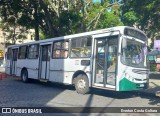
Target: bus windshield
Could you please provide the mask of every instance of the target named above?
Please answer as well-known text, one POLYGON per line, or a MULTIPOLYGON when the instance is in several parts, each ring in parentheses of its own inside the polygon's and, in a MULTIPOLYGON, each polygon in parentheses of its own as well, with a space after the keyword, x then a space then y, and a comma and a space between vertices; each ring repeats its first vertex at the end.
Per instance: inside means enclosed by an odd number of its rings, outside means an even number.
POLYGON ((138 68, 142 68, 146 67, 145 57, 147 49, 146 48, 145 44, 137 41, 135 40, 123 38, 121 52, 122 53, 121 56, 121 62, 126 65, 138 68))

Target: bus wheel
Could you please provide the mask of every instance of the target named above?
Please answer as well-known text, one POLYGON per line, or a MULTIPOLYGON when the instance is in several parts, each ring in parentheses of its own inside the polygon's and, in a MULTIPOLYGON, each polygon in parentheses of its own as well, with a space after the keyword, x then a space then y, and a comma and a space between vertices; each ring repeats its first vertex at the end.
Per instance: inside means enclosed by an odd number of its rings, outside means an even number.
POLYGON ((82 94, 87 94, 85 93, 89 92, 89 81, 86 75, 85 74, 82 74, 78 75, 75 82, 75 86, 77 93, 82 94))
POLYGON ((26 83, 27 83, 29 79, 28 78, 28 74, 27 70, 23 70, 21 76, 23 82, 26 83))

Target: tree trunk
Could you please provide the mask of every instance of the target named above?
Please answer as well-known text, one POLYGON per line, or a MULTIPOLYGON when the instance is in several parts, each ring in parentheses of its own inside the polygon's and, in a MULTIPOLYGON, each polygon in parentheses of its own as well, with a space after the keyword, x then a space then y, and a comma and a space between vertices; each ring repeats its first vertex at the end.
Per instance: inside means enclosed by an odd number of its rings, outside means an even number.
POLYGON ((34 12, 35 10, 34 15, 35 25, 34 29, 35 27, 35 40, 38 41, 39 39, 39 30, 38 17, 37 12, 38 14, 37 4, 35 2, 34 7, 34 12))
POLYGON ((40 4, 43 10, 44 10, 45 16, 45 21, 48 27, 49 35, 46 35, 50 37, 58 36, 58 31, 55 29, 54 28, 52 22, 52 18, 48 10, 47 5, 42 1, 44 0, 40 0, 40 4))

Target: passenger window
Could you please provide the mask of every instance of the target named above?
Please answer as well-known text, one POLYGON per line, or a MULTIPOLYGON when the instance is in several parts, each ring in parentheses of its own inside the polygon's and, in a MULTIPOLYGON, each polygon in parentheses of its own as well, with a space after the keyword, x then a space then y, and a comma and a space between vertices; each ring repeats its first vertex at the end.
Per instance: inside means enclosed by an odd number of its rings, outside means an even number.
POLYGON ((38 52, 39 48, 38 50, 39 46, 38 44, 33 44, 35 45, 30 45, 29 47, 28 54, 28 58, 31 59, 37 59, 38 57, 38 52))
POLYGON ((17 59, 18 49, 13 49, 13 61, 17 61, 17 59))
POLYGON ((92 38, 90 37, 82 37, 78 38, 73 38, 71 41, 71 57, 75 58, 90 57, 91 56, 91 52, 92 38))
POLYGON ((18 57, 20 59, 25 59, 27 56, 27 46, 21 46, 20 48, 19 46, 19 50, 18 57))
POLYGON ((7 55, 7 59, 10 60, 11 56, 11 50, 12 49, 8 48, 7 55))
POLYGON ((68 56, 68 50, 69 42, 67 41, 57 41, 59 42, 54 42, 53 47, 53 53, 52 58, 67 58, 68 56))

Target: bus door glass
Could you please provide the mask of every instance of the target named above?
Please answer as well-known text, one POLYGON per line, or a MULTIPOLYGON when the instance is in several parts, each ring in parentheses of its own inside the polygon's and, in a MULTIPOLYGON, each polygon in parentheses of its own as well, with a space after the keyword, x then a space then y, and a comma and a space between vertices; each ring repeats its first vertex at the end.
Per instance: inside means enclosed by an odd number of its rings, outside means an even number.
POLYGON ((117 56, 118 40, 118 36, 108 36, 110 37, 106 37, 96 38, 96 50, 95 67, 95 74, 94 83, 97 84, 99 85, 97 86, 102 86, 107 87, 107 85, 115 86, 116 82, 116 72, 117 60, 117 56))
POLYGON ((11 57, 12 55, 11 60, 11 64, 10 69, 11 67, 10 71, 12 75, 16 75, 16 69, 17 61, 17 57, 18 49, 16 48, 17 49, 12 49, 12 53, 11 57))
POLYGON ((40 72, 40 79, 48 79, 49 77, 49 68, 50 60, 50 56, 51 52, 50 54, 51 50, 51 45, 50 44, 48 45, 41 45, 41 54, 40 65, 41 63, 40 72))

